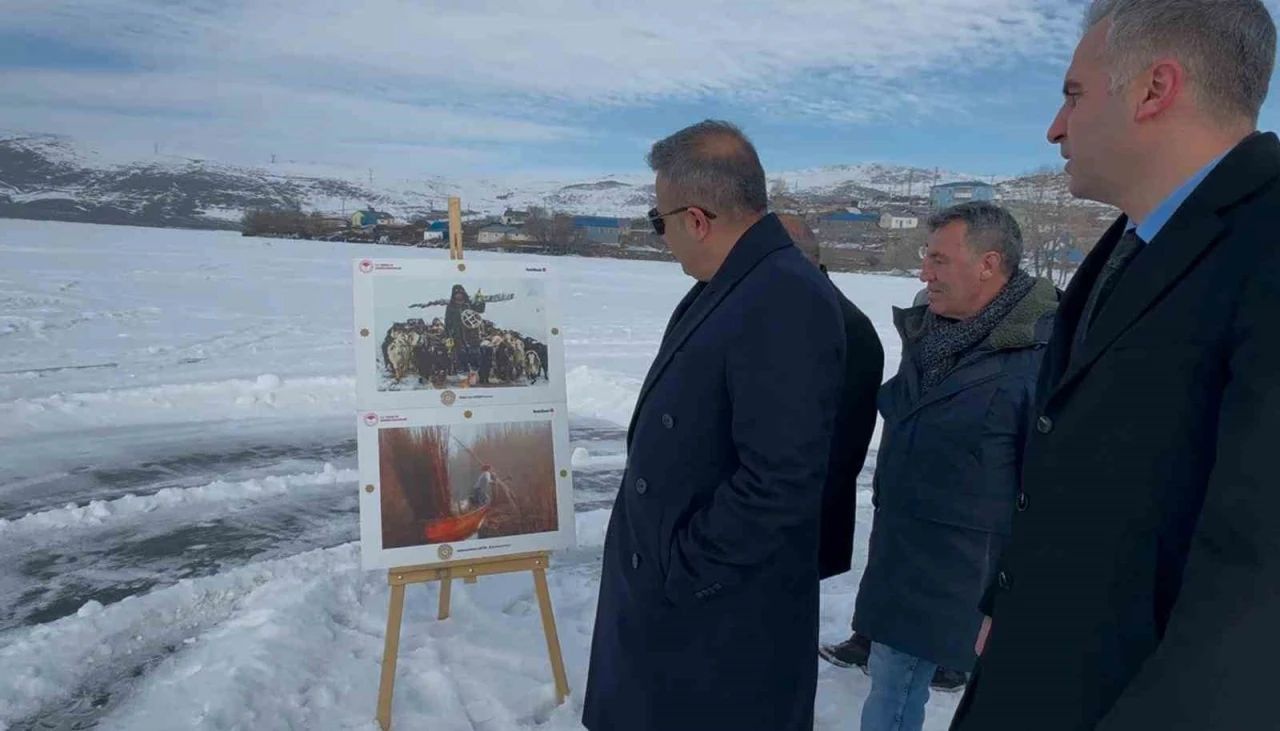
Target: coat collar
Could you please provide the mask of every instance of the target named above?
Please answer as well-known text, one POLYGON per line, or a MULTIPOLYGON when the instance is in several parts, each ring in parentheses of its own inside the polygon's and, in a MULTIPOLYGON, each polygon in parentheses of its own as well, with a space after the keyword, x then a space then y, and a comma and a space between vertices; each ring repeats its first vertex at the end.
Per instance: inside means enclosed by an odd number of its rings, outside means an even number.
POLYGON ((646 398, 665 372, 678 350, 733 289, 762 261, 772 252, 794 245, 776 214, 768 214, 744 233, 733 247, 717 272, 709 282, 695 284, 677 308, 669 324, 658 353, 639 394, 628 432, 628 441, 635 426, 637 417, 646 398))
MULTIPOLYGON (((1057 288, 1048 279, 1038 278, 1032 288, 1013 308, 982 343, 961 357, 950 373, 935 387, 916 400, 920 387, 920 380, 914 357, 907 355, 903 360, 902 373, 906 379, 905 384, 914 404, 904 416, 909 416, 930 405, 997 377, 1004 372, 999 359, 986 357, 1001 351, 1022 349, 1045 345, 1049 339, 1046 329, 1048 322, 1058 306, 1057 288)), ((914 342, 919 333, 927 304, 906 309, 894 308, 894 320, 905 343, 914 342)))
MULTIPOLYGON (((1058 291, 1050 280, 1037 277, 1032 287, 974 350, 990 351, 1031 347, 1037 345, 1043 345, 1048 341, 1038 324, 1044 316, 1054 313, 1058 306, 1058 291)), ((927 304, 906 308, 892 307, 893 321, 904 344, 917 341, 924 333, 924 320, 928 308, 927 304)))
POLYGON ((1155 304, 1194 265, 1212 248, 1227 229, 1222 214, 1280 176, 1280 139, 1273 133, 1255 132, 1238 144, 1188 197, 1153 240, 1147 244, 1122 275, 1122 279, 1083 342, 1077 357, 1073 359, 1069 347, 1085 303, 1103 265, 1117 244, 1129 221, 1122 215, 1113 225, 1078 272, 1064 299, 1062 323, 1053 336, 1060 344, 1053 366, 1062 377, 1058 379, 1054 394, 1070 385, 1118 338, 1155 304))

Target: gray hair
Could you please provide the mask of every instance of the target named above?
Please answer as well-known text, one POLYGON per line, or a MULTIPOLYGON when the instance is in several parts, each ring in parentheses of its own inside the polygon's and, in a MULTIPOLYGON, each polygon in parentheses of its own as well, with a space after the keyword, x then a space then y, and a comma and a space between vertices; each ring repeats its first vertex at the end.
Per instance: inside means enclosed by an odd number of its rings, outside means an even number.
POLYGON ((1170 54, 1183 64, 1192 92, 1202 110, 1224 120, 1248 119, 1255 126, 1265 101, 1275 63, 1277 33, 1273 19, 1262 0, 1093 0, 1084 19, 1085 33, 1104 20, 1111 20, 1104 42, 1104 59, 1111 63, 1110 88, 1112 94, 1127 86, 1144 67, 1163 54, 1170 54))
POLYGON ((686 128, 654 144, 647 158, 650 168, 667 181, 679 206, 698 206, 718 215, 751 214, 767 211, 768 201, 765 174, 757 153, 751 142, 737 126, 724 121, 708 120, 686 128))
POLYGON ((1019 270, 1023 254, 1023 239, 1021 229, 1013 215, 1004 208, 985 201, 973 201, 952 206, 934 214, 926 221, 927 231, 933 233, 951 224, 959 222, 966 224, 965 241, 970 250, 979 255, 993 251, 999 253, 1002 259, 1002 268, 1005 274, 1011 276, 1019 270))

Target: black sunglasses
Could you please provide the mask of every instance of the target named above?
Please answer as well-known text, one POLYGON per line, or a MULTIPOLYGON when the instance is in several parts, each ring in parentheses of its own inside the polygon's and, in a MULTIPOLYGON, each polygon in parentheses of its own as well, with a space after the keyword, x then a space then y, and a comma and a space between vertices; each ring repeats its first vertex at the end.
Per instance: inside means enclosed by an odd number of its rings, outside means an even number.
POLYGON ((656 234, 660 236, 665 235, 665 217, 690 210, 696 208, 704 213, 708 219, 714 220, 716 215, 698 206, 686 206, 664 213, 660 213, 656 207, 651 209, 648 213, 648 218, 656 234))

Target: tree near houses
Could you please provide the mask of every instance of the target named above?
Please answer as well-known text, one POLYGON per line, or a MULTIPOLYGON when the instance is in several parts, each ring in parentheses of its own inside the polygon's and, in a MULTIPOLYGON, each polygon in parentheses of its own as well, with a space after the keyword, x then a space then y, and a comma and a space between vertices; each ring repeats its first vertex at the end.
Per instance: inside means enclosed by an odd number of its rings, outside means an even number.
POLYGON ((1023 230, 1024 248, 1024 262, 1032 275, 1048 279, 1063 288, 1081 259, 1093 246, 1114 216, 1114 210, 1076 200, 1069 192, 1065 175, 1054 167, 1045 166, 1022 178, 1022 200, 1008 204, 1023 230))
POLYGON ((524 229, 537 247, 551 254, 562 255, 579 252, 585 244, 585 238, 579 230, 574 227, 572 217, 561 214, 549 216, 544 209, 531 208, 524 229))

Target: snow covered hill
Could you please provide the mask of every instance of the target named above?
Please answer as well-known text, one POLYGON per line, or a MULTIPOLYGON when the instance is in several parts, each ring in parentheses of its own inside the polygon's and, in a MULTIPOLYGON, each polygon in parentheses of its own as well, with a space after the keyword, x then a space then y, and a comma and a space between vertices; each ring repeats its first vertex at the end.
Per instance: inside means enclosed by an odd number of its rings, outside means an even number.
MULTIPOLYGON (((212 161, 161 155, 120 163, 105 162, 98 153, 66 138, 49 135, 0 135, 0 217, 191 228, 236 228, 244 211, 253 208, 294 208, 339 216, 370 204, 407 221, 445 208, 449 195, 460 195, 467 210, 490 215, 537 206, 562 213, 640 218, 654 203, 651 176, 640 173, 602 176, 586 180, 530 180, 513 176, 507 179, 450 180, 440 177, 386 181, 371 176, 368 170, 283 162, 259 167, 238 166, 212 161)), ((924 196, 934 184, 976 179, 997 184, 1004 197, 1022 199, 1038 196, 1044 186, 1021 178, 978 177, 956 172, 870 163, 827 167, 769 174, 772 187, 781 182, 790 198, 805 204, 843 206, 855 200, 873 203, 909 195, 924 196)), ((1049 174, 1051 188, 1061 192, 1065 182, 1061 174, 1049 174)))

